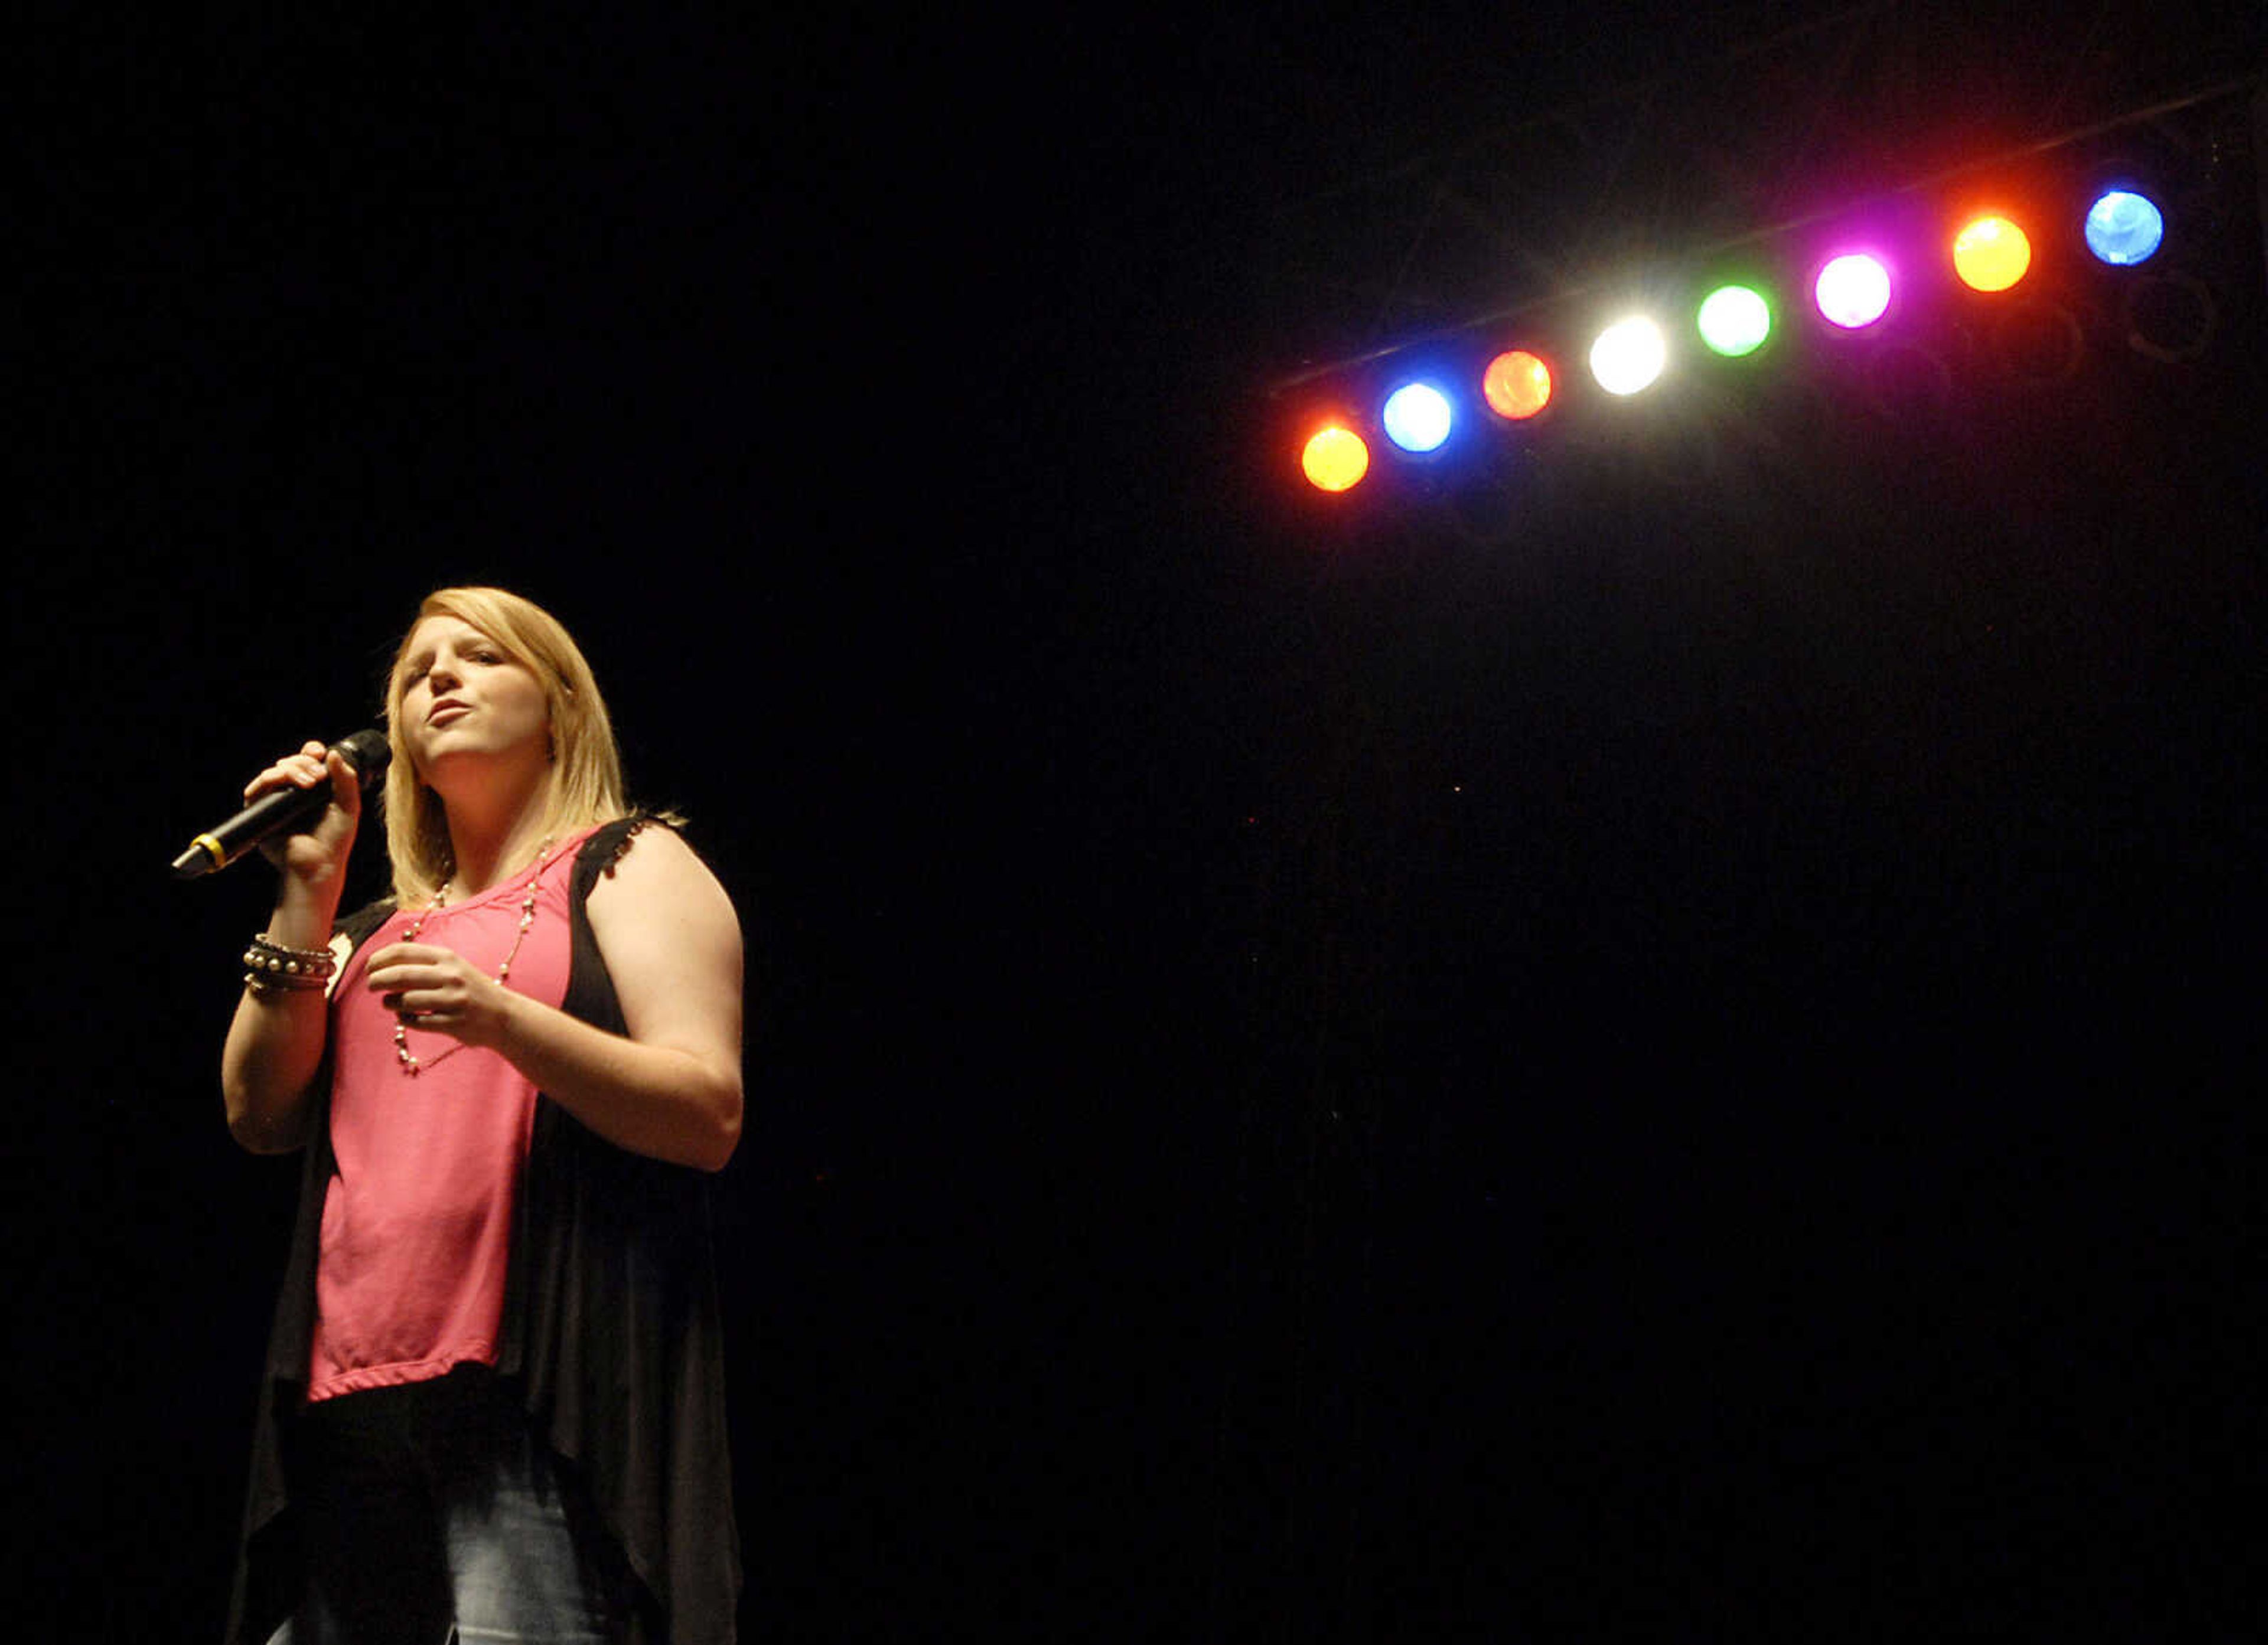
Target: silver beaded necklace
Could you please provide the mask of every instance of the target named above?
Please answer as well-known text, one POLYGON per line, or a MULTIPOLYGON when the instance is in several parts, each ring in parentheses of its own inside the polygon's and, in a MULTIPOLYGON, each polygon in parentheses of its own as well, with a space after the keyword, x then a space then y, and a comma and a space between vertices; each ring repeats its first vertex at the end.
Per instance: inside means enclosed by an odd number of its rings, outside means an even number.
MULTIPOLYGON (((550 837, 542 841, 536 861, 520 902, 519 925, 511 946, 494 979, 499 986, 508 986, 509 972, 534 920, 542 874, 549 861, 550 837)), ((461 1041, 454 1042, 423 1063, 408 1049, 406 1017, 397 1015, 393 1033, 399 1067, 405 1076, 416 1077, 426 1068, 436 1066, 466 1046, 461 1041)), ((445 907, 448 878, 454 877, 453 865, 427 907, 415 917, 398 940, 406 944, 416 939, 429 919, 445 907)))

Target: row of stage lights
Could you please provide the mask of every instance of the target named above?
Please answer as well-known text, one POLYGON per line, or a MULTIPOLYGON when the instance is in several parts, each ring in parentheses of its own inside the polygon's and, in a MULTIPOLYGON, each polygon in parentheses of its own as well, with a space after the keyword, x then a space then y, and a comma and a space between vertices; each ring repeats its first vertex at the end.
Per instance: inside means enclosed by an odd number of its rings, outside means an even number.
MULTIPOLYGON (((1815 270, 1810 292, 1819 322, 1842 334, 1858 334, 1880 324, 1891 309, 1895 279, 1892 264, 1872 250, 1848 249, 1829 256, 1815 270)), ((1970 290, 1993 295, 2016 290, 2032 268, 2032 238, 2014 217, 1997 212, 1974 216, 1955 231, 1946 253, 1955 276, 1970 290)), ((1671 364, 1672 339, 1654 317, 1640 313, 1618 319, 1596 334, 1587 357, 1592 378, 1604 393, 1622 399, 1640 394, 1660 380, 1671 364)), ((2137 268, 2156 255, 2166 233, 2161 208, 2143 194, 2121 187, 2102 193, 2087 207, 2080 231, 2088 251, 2098 262, 2115 268, 2137 268)), ((1439 381, 1418 375, 1390 388, 1378 406, 1375 430, 1395 449, 1412 457, 1426 457, 1446 445, 1462 415, 1458 399, 1439 381)), ((1754 284, 1734 283, 1713 289, 1695 309, 1693 326, 1702 345, 1717 356, 1735 360, 1755 355, 1771 338, 1777 323, 1771 297, 1754 284)), ((1530 422, 1552 407, 1558 386, 1551 363, 1533 349, 1517 347, 1495 355, 1480 374, 1479 400, 1506 425, 1530 422)), ((1327 494, 1347 492, 1360 483, 1371 469, 1371 444, 1351 417, 1335 417, 1310 433, 1301 452, 1307 482, 1327 494)))

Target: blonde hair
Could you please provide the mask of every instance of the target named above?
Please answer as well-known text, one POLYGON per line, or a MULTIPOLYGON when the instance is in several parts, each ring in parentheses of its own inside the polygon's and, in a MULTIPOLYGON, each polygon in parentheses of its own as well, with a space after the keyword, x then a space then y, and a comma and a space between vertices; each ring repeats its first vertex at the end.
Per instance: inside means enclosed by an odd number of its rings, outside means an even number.
POLYGON ((398 648, 386 683, 384 704, 392 756, 386 776, 385 817, 394 897, 403 907, 430 901, 453 870, 451 839, 442 801, 418 776, 405 740, 399 710, 412 678, 404 670, 411 639, 421 623, 434 616, 453 616, 476 629, 536 677, 545 694, 551 731, 553 762, 541 832, 549 837, 627 815, 619 751, 605 703, 588 664, 566 628, 546 611, 521 596, 491 587, 457 587, 438 590, 426 596, 398 648))

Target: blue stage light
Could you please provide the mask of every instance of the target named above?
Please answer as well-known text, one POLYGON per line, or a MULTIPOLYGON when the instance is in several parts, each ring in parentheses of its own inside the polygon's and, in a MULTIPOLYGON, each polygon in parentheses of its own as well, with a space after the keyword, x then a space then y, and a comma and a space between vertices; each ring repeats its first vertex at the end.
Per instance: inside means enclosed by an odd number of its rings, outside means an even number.
POLYGON ((2088 247, 2100 261, 2114 266, 2132 266, 2145 261, 2157 251, 2163 239, 2164 221, 2159 208, 2144 195, 2116 188, 2102 195, 2088 211, 2084 233, 2088 247))
POLYGON ((1404 451, 1417 455, 1440 449, 1448 437, 1454 421, 1453 407, 1441 391, 1427 383, 1411 382, 1398 387, 1387 400, 1381 411, 1381 422, 1389 440, 1404 451))

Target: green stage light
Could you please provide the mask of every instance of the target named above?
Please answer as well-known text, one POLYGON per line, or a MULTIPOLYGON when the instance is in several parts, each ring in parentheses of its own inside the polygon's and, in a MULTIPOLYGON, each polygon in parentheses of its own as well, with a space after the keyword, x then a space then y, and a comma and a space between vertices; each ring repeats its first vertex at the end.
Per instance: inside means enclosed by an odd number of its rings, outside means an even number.
POLYGON ((1706 346, 1721 356, 1734 357, 1747 356, 1761 347, 1771 333, 1772 318, 1769 304, 1758 291, 1746 286, 1733 284, 1714 290, 1700 306, 1697 319, 1698 331, 1706 346))

